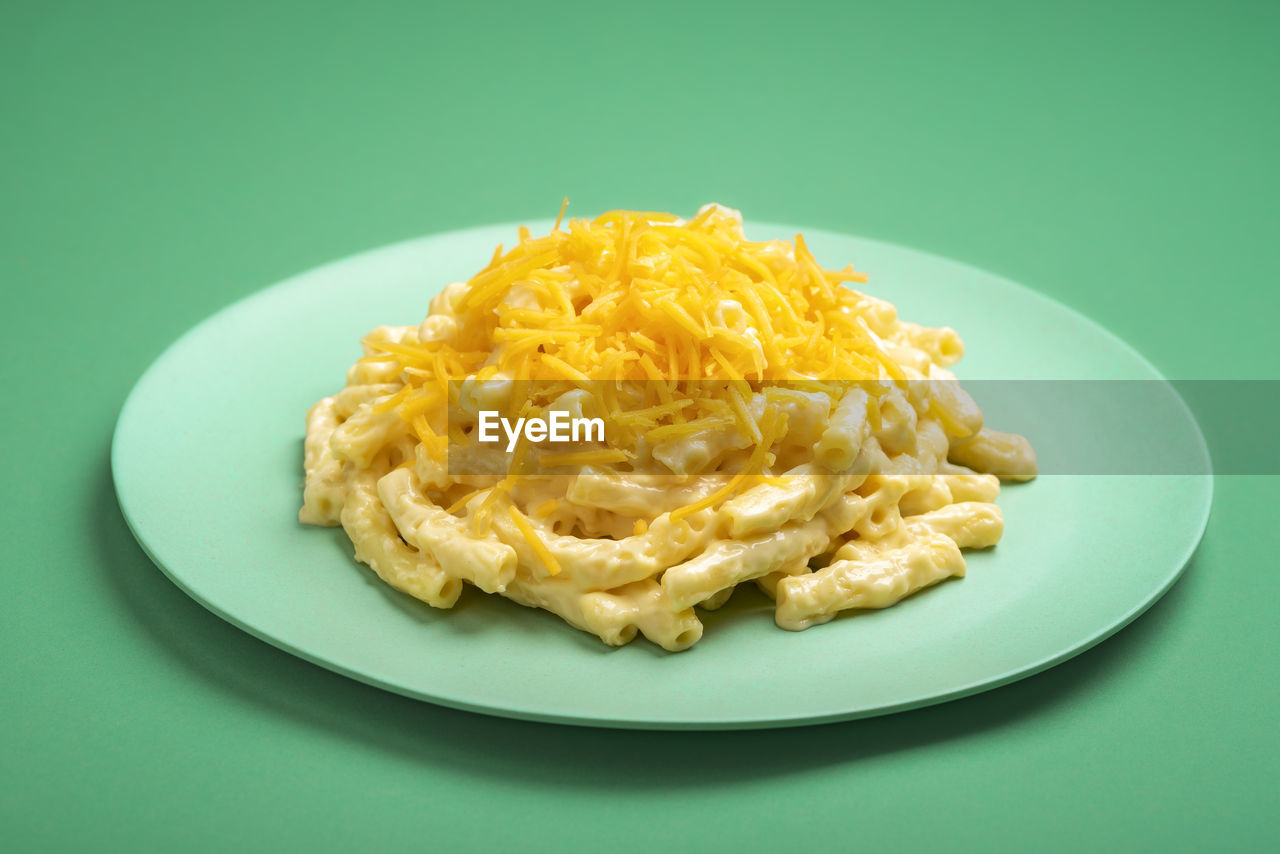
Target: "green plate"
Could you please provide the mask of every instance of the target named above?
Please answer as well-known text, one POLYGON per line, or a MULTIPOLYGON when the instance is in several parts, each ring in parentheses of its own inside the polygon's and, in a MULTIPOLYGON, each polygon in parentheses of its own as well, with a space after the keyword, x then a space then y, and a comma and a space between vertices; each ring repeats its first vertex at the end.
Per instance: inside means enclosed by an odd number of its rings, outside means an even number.
MULTIPOLYGON (((739 591, 724 609, 707 615, 704 639, 690 651, 671 655, 642 640, 614 650, 550 615, 469 589, 453 611, 437 611, 391 589, 355 561, 343 532, 298 525, 304 413, 315 400, 340 388, 361 336, 378 324, 418 324, 436 290, 481 268, 498 242, 512 243, 514 225, 445 233, 373 251, 311 271, 242 300, 203 322, 168 349, 137 383, 120 416, 113 443, 112 468, 123 514, 144 549, 177 586, 225 620, 300 657, 367 683, 442 705, 510 717, 598 726, 649 728, 744 728, 812 724, 908 709, 979 692, 1043 670, 1092 646, 1137 617, 1177 579, 1203 533, 1211 503, 1212 477, 1050 475, 1001 493, 1007 532, 997 549, 968 553, 968 577, 933 588, 886 611, 850 615, 798 634, 775 628, 771 603, 753 591, 739 591)), ((971 267, 898 246, 805 229, 810 246, 829 268, 852 262, 872 275, 869 291, 896 302, 904 319, 957 328, 968 346, 962 379, 1160 379, 1154 368, 1125 344, 1089 320, 1030 290, 971 267)), ((1207 456, 1197 425, 1177 397, 1173 416, 1163 419, 1162 434, 1207 456)), ((789 237, 801 229, 748 225, 751 238, 789 237)))

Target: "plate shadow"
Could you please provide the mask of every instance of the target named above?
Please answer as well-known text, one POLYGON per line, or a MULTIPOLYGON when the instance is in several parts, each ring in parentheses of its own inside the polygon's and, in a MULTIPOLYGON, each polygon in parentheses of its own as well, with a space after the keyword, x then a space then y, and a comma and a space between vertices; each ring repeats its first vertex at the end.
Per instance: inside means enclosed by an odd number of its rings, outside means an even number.
POLYGON ((283 652, 222 620, 185 594, 159 571, 135 540, 121 514, 115 494, 108 451, 93 481, 84 485, 86 524, 94 531, 111 590, 154 642, 157 654, 234 698, 249 700, 267 714, 287 717, 302 725, 394 756, 484 777, 571 789, 683 788, 780 777, 974 737, 1018 721, 1050 715, 1071 697, 1118 677, 1153 648, 1178 621, 1189 582, 1194 584, 1194 555, 1183 578, 1143 616, 1091 650, 1039 674, 991 691, 917 710, 839 723, 783 729, 723 731, 654 731, 603 729, 519 721, 448 709, 365 685, 283 652))

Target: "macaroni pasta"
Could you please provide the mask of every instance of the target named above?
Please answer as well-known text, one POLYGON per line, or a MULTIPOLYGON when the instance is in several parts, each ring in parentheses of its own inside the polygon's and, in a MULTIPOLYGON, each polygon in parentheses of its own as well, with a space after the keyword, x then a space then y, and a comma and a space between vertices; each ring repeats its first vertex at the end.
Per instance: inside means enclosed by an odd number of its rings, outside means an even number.
POLYGON ((965 571, 961 549, 992 547, 1002 535, 998 478, 1025 479, 1035 475, 1035 456, 1024 438, 987 429, 978 408, 947 370, 964 352, 956 332, 899 321, 892 305, 846 286, 867 280, 861 272, 823 270, 798 234, 794 242, 745 240, 737 211, 710 204, 687 222, 667 214, 615 210, 590 221, 575 219, 536 239, 523 228, 512 251, 502 249, 470 281, 446 286, 420 326, 382 326, 370 332, 342 390, 318 402, 307 415, 303 523, 344 526, 360 560, 388 584, 437 608, 451 608, 467 584, 549 612, 615 646, 641 635, 671 651, 690 648, 704 631, 697 612, 721 606, 740 583, 752 582, 776 601, 776 625, 796 631, 829 620, 842 610, 886 607, 923 588, 965 571), (604 422, 605 435, 566 444, 479 441, 481 413, 530 418, 553 412, 604 422))

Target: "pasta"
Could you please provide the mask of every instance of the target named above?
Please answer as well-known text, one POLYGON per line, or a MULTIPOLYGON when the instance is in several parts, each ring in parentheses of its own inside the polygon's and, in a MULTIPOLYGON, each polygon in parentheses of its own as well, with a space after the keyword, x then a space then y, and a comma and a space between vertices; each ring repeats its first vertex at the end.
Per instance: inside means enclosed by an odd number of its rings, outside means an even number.
POLYGON ((419 326, 382 326, 370 332, 342 390, 316 403, 307 415, 302 523, 344 526, 358 559, 391 586, 440 609, 453 606, 466 584, 548 612, 614 646, 642 636, 670 651, 687 649, 702 637, 700 611, 721 607, 739 584, 752 583, 775 600, 776 625, 796 631, 831 619, 843 610, 887 607, 923 588, 965 573, 962 549, 991 547, 1000 539, 999 480, 1033 478, 1036 458, 1025 438, 987 429, 979 409, 948 369, 964 352, 957 333, 899 321, 891 304, 848 287, 867 280, 851 267, 835 272, 820 267, 800 235, 793 241, 748 242, 737 211, 709 204, 687 221, 659 212, 611 211, 592 220, 559 218, 550 234, 535 238, 524 228, 510 252, 500 247, 474 278, 444 287, 419 326))

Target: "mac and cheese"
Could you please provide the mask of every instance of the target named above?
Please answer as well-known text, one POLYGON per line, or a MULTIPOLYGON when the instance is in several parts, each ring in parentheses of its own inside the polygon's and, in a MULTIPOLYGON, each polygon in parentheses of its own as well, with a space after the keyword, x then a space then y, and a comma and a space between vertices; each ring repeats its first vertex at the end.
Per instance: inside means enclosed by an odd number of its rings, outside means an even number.
POLYGON ((796 631, 828 620, 844 609, 883 608, 966 569, 960 549, 992 547, 1002 535, 998 477, 1025 479, 1035 474, 1035 458, 1025 438, 986 429, 980 411, 947 370, 964 352, 956 332, 899 321, 892 305, 846 286, 867 281, 861 272, 823 270, 802 241, 747 241, 737 211, 710 204, 687 222, 661 213, 614 211, 588 221, 575 218, 537 239, 523 229, 513 250, 499 249, 474 278, 444 288, 419 326, 380 326, 363 339, 364 355, 349 370, 345 389, 316 403, 307 416, 303 523, 344 526, 361 560, 389 584, 439 609, 453 606, 465 584, 546 610, 616 646, 639 634, 669 650, 687 649, 703 635, 698 610, 717 608, 744 582, 753 582, 776 602, 776 624, 796 631), (555 445, 531 440, 542 433, 497 428, 496 416, 565 422, 551 412, 602 424, 605 433, 555 445))

